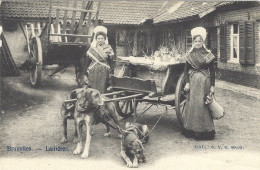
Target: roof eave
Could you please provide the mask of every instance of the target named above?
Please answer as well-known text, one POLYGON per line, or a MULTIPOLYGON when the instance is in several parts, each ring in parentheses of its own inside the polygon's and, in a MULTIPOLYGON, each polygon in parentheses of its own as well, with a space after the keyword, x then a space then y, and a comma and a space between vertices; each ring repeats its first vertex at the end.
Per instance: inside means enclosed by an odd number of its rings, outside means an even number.
POLYGON ((199 19, 199 17, 200 19, 199 14, 195 14, 197 15, 190 16, 183 18, 174 19, 174 20, 163 21, 155 23, 153 24, 157 25, 170 24, 176 23, 183 22, 195 19, 199 19))

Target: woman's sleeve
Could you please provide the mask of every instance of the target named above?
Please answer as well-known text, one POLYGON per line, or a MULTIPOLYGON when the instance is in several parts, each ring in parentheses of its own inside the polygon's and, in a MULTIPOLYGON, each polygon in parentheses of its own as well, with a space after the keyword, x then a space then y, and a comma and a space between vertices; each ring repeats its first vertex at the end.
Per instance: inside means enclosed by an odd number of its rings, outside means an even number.
POLYGON ((189 77, 188 72, 190 68, 190 64, 186 61, 184 69, 184 78, 186 83, 189 83, 189 77))
POLYGON ((209 65, 210 76, 210 80, 211 86, 215 86, 215 65, 214 64, 215 60, 214 60, 210 62, 209 65))

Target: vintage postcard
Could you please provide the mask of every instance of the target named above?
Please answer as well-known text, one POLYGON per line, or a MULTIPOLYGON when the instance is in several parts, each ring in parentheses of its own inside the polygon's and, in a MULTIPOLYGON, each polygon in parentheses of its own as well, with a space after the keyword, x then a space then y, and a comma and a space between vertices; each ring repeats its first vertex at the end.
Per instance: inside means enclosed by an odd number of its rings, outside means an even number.
POLYGON ((195 170, 224 169, 259 169, 260 165, 260 86, 260 1, 196 1, 130 0, 126 1, 44 0, 0 0, 0 57, 1 64, 0 109, 0 170, 19 169, 33 170, 38 169, 69 169, 108 170, 136 168, 143 169, 195 170))

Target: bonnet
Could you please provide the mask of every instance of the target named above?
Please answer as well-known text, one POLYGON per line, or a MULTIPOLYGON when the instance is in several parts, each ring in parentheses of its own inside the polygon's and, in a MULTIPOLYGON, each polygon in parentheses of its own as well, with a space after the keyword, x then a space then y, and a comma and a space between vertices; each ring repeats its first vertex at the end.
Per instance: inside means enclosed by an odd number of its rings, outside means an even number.
MULTIPOLYGON (((107 36, 107 28, 103 26, 96 26, 94 29, 94 36, 93 40, 91 44, 91 47, 96 47, 97 42, 95 36, 96 38, 96 34, 99 32, 102 32, 106 34, 107 36)), ((106 38, 105 43, 106 44, 108 44, 108 38, 106 38)))
MULTIPOLYGON (((192 29, 191 32, 192 39, 195 37, 193 36, 200 35, 203 39, 203 46, 206 50, 206 51, 210 52, 211 51, 207 49, 205 45, 205 41, 207 36, 207 32, 205 28, 201 27, 196 27, 192 29)), ((193 44, 191 48, 189 51, 190 53, 194 48, 193 44)))
POLYGON ((202 37, 204 42, 207 36, 207 33, 205 28, 201 27, 196 27, 191 30, 191 34, 192 38, 197 35, 203 36, 202 37))

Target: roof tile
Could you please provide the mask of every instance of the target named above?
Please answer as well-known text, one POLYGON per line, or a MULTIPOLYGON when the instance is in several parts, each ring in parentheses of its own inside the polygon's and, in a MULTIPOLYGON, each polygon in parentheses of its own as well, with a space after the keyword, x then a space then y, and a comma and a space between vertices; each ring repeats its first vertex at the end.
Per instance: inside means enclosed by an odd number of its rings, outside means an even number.
MULTIPOLYGON (((134 25, 138 25, 143 23, 146 19, 151 18, 153 19, 155 24, 160 23, 166 22, 173 21, 198 15, 203 12, 208 10, 213 7, 218 7, 226 5, 231 4, 238 1, 230 2, 218 1, 209 1, 205 2, 197 1, 136 1, 101 1, 100 11, 99 18, 101 20, 106 24, 115 24, 134 25)), ((49 0, 26 1, 12 0, 2 0, 2 15, 7 18, 9 17, 26 18, 48 18, 50 2, 49 0)), ((66 6, 66 2, 59 0, 51 1, 53 5, 58 6, 66 6)), ((77 8, 81 8, 82 1, 77 1, 77 8)), ((69 1, 69 7, 73 7, 73 1, 69 1)), ((97 3, 95 0, 93 9, 97 9, 97 3)), ((73 12, 68 12, 68 18, 71 18, 73 12)), ((64 13, 65 12, 61 12, 59 17, 63 17, 64 13)), ((55 12, 54 10, 51 17, 55 17, 55 12)), ((78 11, 76 18, 80 17, 78 11)))

